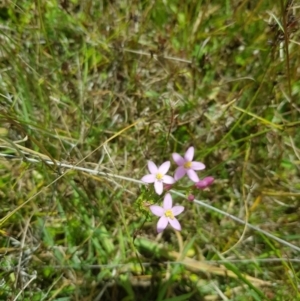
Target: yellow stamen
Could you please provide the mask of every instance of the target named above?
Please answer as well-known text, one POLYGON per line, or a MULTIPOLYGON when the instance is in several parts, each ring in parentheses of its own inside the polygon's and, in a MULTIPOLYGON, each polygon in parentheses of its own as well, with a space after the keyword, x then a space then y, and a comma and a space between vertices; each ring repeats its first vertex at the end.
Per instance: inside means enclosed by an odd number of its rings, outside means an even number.
POLYGON ((158 180, 162 180, 163 178, 163 174, 159 173, 157 173, 156 178, 158 180))
POLYGON ((169 218, 174 219, 174 216, 172 210, 166 210, 165 212, 165 216, 167 217, 171 217, 169 218))
POLYGON ((184 168, 188 169, 191 168, 192 163, 189 161, 188 161, 184 164, 184 168))

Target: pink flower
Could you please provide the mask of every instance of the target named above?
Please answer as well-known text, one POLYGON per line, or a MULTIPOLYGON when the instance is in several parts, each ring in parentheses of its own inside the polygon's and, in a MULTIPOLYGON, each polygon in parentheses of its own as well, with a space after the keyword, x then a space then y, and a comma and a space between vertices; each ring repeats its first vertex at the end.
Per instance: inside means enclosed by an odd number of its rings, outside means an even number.
POLYGON ((157 232, 159 233, 161 232, 167 227, 168 223, 176 230, 180 231, 181 230, 181 226, 179 222, 175 217, 184 211, 184 207, 182 206, 176 206, 172 207, 172 199, 171 195, 168 193, 164 196, 163 207, 156 205, 151 205, 150 208, 151 212, 155 215, 159 217, 160 217, 157 224, 157 232))
POLYGON ((211 185, 214 181, 215 179, 213 177, 209 176, 210 177, 205 177, 204 179, 200 180, 195 184, 196 188, 204 190, 202 189, 204 189, 211 185))
POLYGON ((190 179, 194 182, 199 182, 199 179, 195 171, 196 170, 201 170, 205 169, 205 165, 204 164, 200 162, 192 161, 194 156, 194 147, 189 147, 184 156, 184 158, 180 155, 176 153, 172 154, 173 159, 178 166, 178 167, 175 171, 174 177, 176 182, 177 181, 182 178, 186 173, 190 179))
POLYGON ((164 162, 158 169, 157 166, 152 161, 148 161, 148 167, 150 174, 144 176, 141 180, 146 183, 154 183, 154 187, 157 194, 161 195, 163 191, 163 183, 167 184, 171 184, 175 183, 175 181, 173 177, 166 175, 170 167, 170 161, 168 161, 164 162))

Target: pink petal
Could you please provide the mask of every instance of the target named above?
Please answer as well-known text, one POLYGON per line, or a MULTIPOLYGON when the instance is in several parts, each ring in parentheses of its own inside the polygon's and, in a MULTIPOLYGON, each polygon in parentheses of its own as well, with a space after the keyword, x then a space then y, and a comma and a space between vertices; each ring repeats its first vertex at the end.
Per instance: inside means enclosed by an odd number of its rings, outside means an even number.
POLYGON ((158 171, 158 169, 155 163, 151 161, 148 161, 148 169, 151 174, 156 174, 158 171))
POLYGON ((185 161, 183 157, 177 153, 173 153, 172 156, 175 163, 179 166, 180 166, 184 165, 185 161))
POLYGON ((164 215, 165 210, 160 206, 156 205, 152 205, 148 208, 150 208, 151 212, 155 215, 160 217, 164 215))
POLYGON ((177 181, 183 177, 186 173, 186 171, 184 167, 183 166, 179 166, 175 171, 174 177, 175 181, 177 181))
POLYGON ((192 161, 194 156, 194 147, 189 147, 184 156, 184 159, 187 161, 192 161))
POLYGON ((152 174, 148 174, 148 175, 143 176, 141 180, 142 181, 146 183, 154 183, 156 179, 156 176, 152 174))
POLYGON ((176 216, 183 212, 184 211, 184 207, 182 206, 174 206, 172 209, 173 215, 176 216))
POLYGON ((157 194, 160 195, 162 194, 163 190, 163 183, 159 181, 155 181, 154 183, 154 187, 157 194))
POLYGON ((170 167, 170 161, 168 161, 164 162, 158 169, 158 172, 164 175, 167 173, 170 167))
POLYGON ((163 205, 164 210, 168 210, 172 208, 172 198, 170 194, 171 193, 167 193, 164 198, 163 205))
POLYGON ((170 184, 174 184, 175 183, 175 179, 172 177, 168 175, 164 175, 163 179, 163 183, 170 184))
POLYGON ((172 227, 176 230, 180 231, 181 230, 181 226, 178 220, 175 218, 174 219, 168 218, 168 221, 172 227))
POLYGON ((162 215, 158 221, 157 226, 157 232, 160 233, 167 227, 168 223, 168 219, 164 214, 163 217, 162 215))
POLYGON ((189 169, 188 171, 187 169, 187 174, 190 179, 194 182, 199 182, 199 178, 195 171, 191 169, 189 169))
POLYGON ((196 170, 201 170, 205 169, 205 165, 203 163, 199 162, 193 161, 191 165, 191 169, 196 170))

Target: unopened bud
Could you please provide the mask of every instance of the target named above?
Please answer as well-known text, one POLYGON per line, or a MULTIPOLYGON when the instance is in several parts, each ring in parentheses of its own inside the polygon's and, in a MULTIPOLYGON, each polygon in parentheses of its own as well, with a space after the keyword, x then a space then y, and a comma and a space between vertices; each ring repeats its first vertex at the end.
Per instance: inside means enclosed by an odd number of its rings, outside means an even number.
POLYGON ((194 201, 195 197, 194 195, 190 194, 188 197, 188 201, 192 201, 190 202, 194 201))
POLYGON ((210 177, 207 177, 201 180, 195 184, 195 187, 199 189, 203 189, 202 190, 206 188, 211 185, 214 181, 215 179, 213 177, 209 176, 210 177))
POLYGON ((172 184, 165 184, 164 186, 164 190, 166 191, 170 191, 168 190, 172 189, 172 184))

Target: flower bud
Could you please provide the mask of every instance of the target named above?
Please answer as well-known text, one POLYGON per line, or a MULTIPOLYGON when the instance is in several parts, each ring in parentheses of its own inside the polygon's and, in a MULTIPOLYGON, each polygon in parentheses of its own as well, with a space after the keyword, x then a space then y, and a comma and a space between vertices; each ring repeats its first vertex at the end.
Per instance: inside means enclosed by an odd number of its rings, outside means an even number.
POLYGON ((172 184, 164 184, 164 190, 166 191, 170 191, 168 190, 172 189, 172 184))
POLYGON ((194 195, 190 194, 188 197, 188 201, 192 201, 190 202, 194 201, 195 197, 194 195))
POLYGON ((206 177, 195 184, 195 187, 202 190, 206 188, 211 185, 214 181, 215 179, 213 177, 209 176, 210 177, 206 177))

